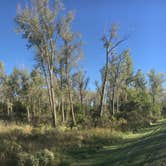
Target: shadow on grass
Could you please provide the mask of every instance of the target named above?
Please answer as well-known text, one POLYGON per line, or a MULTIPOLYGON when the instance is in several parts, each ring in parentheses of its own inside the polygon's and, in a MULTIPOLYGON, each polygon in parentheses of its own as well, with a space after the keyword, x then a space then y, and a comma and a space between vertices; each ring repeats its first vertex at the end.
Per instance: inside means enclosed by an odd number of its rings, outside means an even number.
POLYGON ((76 162, 72 165, 76 165, 85 166, 149 166, 147 165, 156 166, 166 166, 166 121, 161 121, 161 122, 154 125, 146 129, 141 131, 141 135, 142 134, 146 132, 149 132, 149 134, 140 138, 126 139, 124 139, 121 143, 110 146, 103 147, 102 149, 81 149, 81 148, 74 153, 70 153, 76 162))
MULTIPOLYGON (((1 152, 5 152, 6 158, 14 158, 11 156, 17 154, 15 153, 26 152, 32 154, 44 149, 45 148, 54 152, 58 151, 58 154, 62 156, 62 157, 66 156, 68 160, 70 160, 73 166, 138 166, 149 166, 147 165, 156 166, 166 166, 166 120, 160 122, 153 125, 148 128, 140 130, 138 133, 125 135, 117 136, 110 132, 108 136, 105 130, 93 136, 93 132, 90 136, 88 130, 88 133, 82 131, 80 132, 76 131, 60 132, 56 130, 52 129, 44 131, 40 128, 36 128, 29 132, 24 129, 15 129, 10 131, 6 133, 0 133, 0 140, 1 142, 0 147, 0 158, 5 153, 1 153, 1 152)), ((0 159, 0 165, 5 165, 2 164, 3 160, 0 159)))

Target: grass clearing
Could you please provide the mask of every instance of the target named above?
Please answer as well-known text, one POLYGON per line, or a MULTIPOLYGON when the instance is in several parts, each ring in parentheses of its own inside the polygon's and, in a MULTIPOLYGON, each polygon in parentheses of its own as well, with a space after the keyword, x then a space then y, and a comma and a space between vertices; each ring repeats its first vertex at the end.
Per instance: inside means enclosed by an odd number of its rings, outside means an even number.
MULTIPOLYGON (((123 137, 122 141, 117 144, 108 146, 104 146, 103 149, 102 149, 91 155, 85 159, 81 158, 79 153, 75 156, 73 157, 77 159, 78 159, 76 163, 72 165, 77 165, 77 163, 80 163, 79 165, 84 166, 88 166, 92 165, 97 166, 103 165, 114 166, 149 166, 147 165, 154 166, 165 166, 166 164, 166 120, 163 120, 155 124, 150 127, 143 130, 138 133, 134 134, 124 134, 123 137)), ((87 153, 86 151, 85 154, 87 153)))
POLYGON ((10 158, 12 160, 14 159, 16 154, 24 153, 20 156, 27 158, 29 157, 35 161, 36 161, 33 155, 44 154, 46 153, 55 155, 57 164, 60 161, 66 165, 70 165, 77 166, 79 162, 79 166, 101 166, 105 165, 112 166, 138 166, 142 165, 144 166, 157 164, 157 166, 165 164, 166 152, 166 120, 162 120, 157 123, 150 126, 149 128, 143 129, 138 132, 134 134, 130 132, 126 133, 119 132, 114 130, 98 128, 94 129, 84 130, 79 131, 75 130, 70 130, 64 131, 60 130, 56 130, 52 128, 45 128, 41 127, 35 128, 31 126, 27 125, 5 124, 4 122, 0 122, 0 142, 1 140, 0 164, 4 165, 5 161, 10 158), (29 156, 30 153, 33 156, 29 156))

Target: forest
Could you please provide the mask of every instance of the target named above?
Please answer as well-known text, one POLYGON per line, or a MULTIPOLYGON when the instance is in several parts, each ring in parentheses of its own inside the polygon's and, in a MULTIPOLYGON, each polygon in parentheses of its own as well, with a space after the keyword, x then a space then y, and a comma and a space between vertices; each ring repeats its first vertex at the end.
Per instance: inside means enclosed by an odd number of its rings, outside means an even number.
POLYGON ((89 166, 93 165, 96 166, 156 166, 165 165, 166 161, 166 119, 166 112, 165 73, 159 72, 152 68, 148 73, 144 73, 142 69, 135 70, 131 53, 132 48, 121 49, 124 44, 128 42, 129 35, 121 36, 119 32, 120 27, 112 22, 112 26, 99 37, 103 51, 103 67, 98 71, 100 75, 100 80, 94 81, 95 90, 89 89, 89 84, 91 79, 88 75, 87 71, 82 68, 80 64, 84 55, 83 44, 83 35, 72 28, 75 15, 73 11, 66 12, 63 2, 59 0, 52 1, 46 0, 32 0, 30 4, 24 6, 18 5, 17 9, 17 13, 14 19, 16 32, 20 38, 26 42, 27 51, 33 50, 33 57, 35 65, 32 70, 16 67, 11 72, 7 74, 5 64, 0 60, 0 165, 5 166, 89 166))

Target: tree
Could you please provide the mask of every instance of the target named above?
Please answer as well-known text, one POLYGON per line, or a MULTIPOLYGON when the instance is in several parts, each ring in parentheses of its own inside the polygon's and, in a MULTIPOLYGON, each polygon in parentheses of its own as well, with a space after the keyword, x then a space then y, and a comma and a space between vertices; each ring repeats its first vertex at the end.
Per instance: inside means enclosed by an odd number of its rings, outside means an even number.
POLYGON ((3 85, 5 80, 5 76, 4 65, 1 61, 0 64, 0 90, 1 100, 3 96, 3 85))
POLYGON ((136 88, 137 91, 145 91, 146 90, 146 86, 147 82, 145 76, 143 74, 141 69, 139 69, 135 75, 133 79, 133 83, 135 88, 136 88))
POLYGON ((103 77, 102 84, 101 96, 99 108, 99 116, 101 117, 103 113, 103 106, 105 98, 105 93, 107 84, 108 76, 109 60, 114 53, 115 49, 123 42, 126 40, 124 39, 120 39, 119 41, 117 34, 117 26, 113 25, 108 35, 104 35, 102 38, 103 43, 105 51, 106 61, 105 59, 105 64, 104 68, 105 68, 103 77))
POLYGON ((7 108, 7 109, 8 116, 12 113, 13 109, 14 102, 19 101, 20 97, 19 95, 20 93, 21 82, 20 81, 20 72, 18 68, 17 70, 16 66, 13 71, 10 75, 6 77, 4 85, 5 95, 6 102, 7 108))
POLYGON ((34 0, 33 6, 31 7, 26 6, 24 9, 25 10, 19 9, 15 20, 18 26, 18 32, 22 33, 23 38, 27 39, 28 43, 28 47, 32 47, 33 46, 36 50, 37 52, 35 56, 35 60, 38 65, 41 69, 45 77, 47 87, 50 106, 50 109, 52 113, 53 123, 53 124, 56 128, 57 125, 57 114, 56 107, 57 107, 55 95, 55 86, 57 86, 57 80, 55 76, 54 75, 54 70, 56 70, 56 65, 58 62, 58 53, 57 42, 58 38, 57 27, 57 19, 59 15, 58 14, 62 8, 61 5, 60 1, 55 1, 54 6, 53 4, 51 8, 49 0, 34 0))
MULTIPOLYGON (((72 83, 72 74, 73 68, 77 66, 79 60, 81 59, 82 55, 81 49, 82 43, 80 39, 80 35, 73 32, 72 33, 71 26, 72 22, 74 18, 74 16, 72 12, 69 12, 67 16, 62 18, 62 19, 58 24, 58 33, 61 38, 63 43, 61 55, 60 59, 61 61, 60 68, 61 66, 60 72, 61 70, 61 80, 62 80, 64 76, 65 86, 65 88, 67 92, 69 105, 69 111, 71 115, 73 125, 76 125, 76 121, 75 116, 73 104, 72 83)), ((61 95, 63 95, 62 93, 61 95)), ((62 83, 61 84, 62 86, 62 83)))
POLYGON ((27 117, 27 121, 30 122, 30 111, 31 101, 32 93, 32 89, 31 89, 32 87, 30 76, 27 70, 24 70, 20 71, 20 77, 21 81, 20 94, 21 99, 20 100, 24 105, 26 107, 27 117))
POLYGON ((5 97, 4 85, 6 77, 5 73, 5 69, 4 65, 0 60, 0 106, 3 111, 4 111, 5 97))
POLYGON ((164 91, 163 86, 164 81, 165 83, 165 79, 164 74, 160 73, 156 73, 154 69, 153 69, 148 73, 149 81, 150 88, 150 92, 152 99, 153 105, 155 105, 157 101, 159 101, 161 98, 162 93, 163 95, 163 89, 164 91))
POLYGON ((0 84, 1 86, 4 80, 5 74, 4 68, 4 65, 0 60, 0 84))
POLYGON ((111 58, 109 65, 108 78, 108 83, 107 92, 108 90, 109 103, 113 103, 111 104, 112 110, 111 108, 113 116, 115 113, 115 101, 116 103, 116 112, 120 111, 119 110, 120 97, 125 99, 122 100, 126 100, 127 96, 127 91, 128 87, 131 82, 133 72, 132 65, 132 61, 129 50, 125 50, 127 51, 124 51, 120 54, 116 54, 112 56, 112 60, 111 58))
POLYGON ((89 82, 89 78, 86 77, 85 72, 84 72, 81 70, 77 72, 74 77, 76 78, 74 78, 76 86, 76 87, 78 91, 79 95, 79 98, 80 102, 79 102, 81 106, 81 109, 83 109, 83 105, 85 104, 83 101, 85 97, 85 93, 87 92, 85 92, 87 88, 89 82))
POLYGON ((43 88, 45 87, 45 84, 43 76, 41 72, 37 69, 33 69, 30 74, 31 84, 31 107, 33 115, 34 118, 36 116, 38 112, 40 113, 42 109, 43 111, 44 105, 48 103, 45 91, 47 89, 43 88))

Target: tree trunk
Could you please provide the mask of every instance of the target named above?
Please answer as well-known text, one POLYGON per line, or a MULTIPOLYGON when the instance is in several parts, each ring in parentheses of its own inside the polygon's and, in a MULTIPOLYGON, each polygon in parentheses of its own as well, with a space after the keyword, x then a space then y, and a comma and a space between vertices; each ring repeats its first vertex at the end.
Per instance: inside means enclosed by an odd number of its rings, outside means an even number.
POLYGON ((109 54, 107 49, 106 54, 106 60, 105 71, 104 78, 102 86, 101 98, 99 108, 99 116, 102 117, 103 113, 103 106, 104 102, 105 92, 106 85, 108 72, 108 66, 109 60, 108 62, 109 54))
POLYGON ((112 103, 112 113, 114 117, 115 114, 115 88, 113 88, 112 103))
POLYGON ((155 104, 155 95, 153 95, 152 97, 153 107, 155 104))
POLYGON ((66 110, 67 110, 65 115, 67 116, 65 118, 68 123, 70 115, 70 110, 69 103, 67 100, 66 106, 66 110))
POLYGON ((12 103, 8 101, 7 104, 7 115, 10 116, 11 116, 12 110, 13 112, 13 107, 12 103))
POLYGON ((56 109, 55 97, 54 86, 53 71, 53 67, 51 68, 49 68, 49 76, 48 87, 47 85, 48 89, 49 99, 51 111, 52 113, 52 122, 54 127, 58 126, 57 125, 56 109))
POLYGON ((64 63, 60 62, 60 79, 61 85, 60 83, 61 93, 61 103, 60 107, 61 111, 60 109, 62 116, 62 123, 66 122, 65 121, 65 117, 64 106, 64 101, 63 88, 63 64, 64 63))
POLYGON ((28 105, 26 109, 27 111, 27 120, 29 124, 30 122, 30 112, 29 107, 28 105))
POLYGON ((83 93, 81 89, 80 90, 80 99, 81 111, 83 111, 83 93))
POLYGON ((35 119, 36 113, 36 103, 34 101, 32 106, 33 112, 33 119, 35 119))
POLYGON ((76 125, 76 121, 75 116, 73 105, 71 93, 69 86, 69 83, 68 86, 68 91, 69 99, 69 103, 70 113, 72 117, 72 121, 74 126, 76 125))
POLYGON ((61 102, 61 107, 62 119, 62 123, 66 122, 65 121, 65 117, 64 108, 64 104, 63 97, 62 95, 61 102))
POLYGON ((116 113, 120 112, 119 111, 119 93, 117 88, 116 101, 116 113))
POLYGON ((56 109, 55 96, 55 94, 53 86, 53 72, 51 69, 50 79, 51 89, 51 93, 52 107, 53 123, 53 126, 56 127, 57 126, 57 122, 56 109))
POLYGON ((69 106, 70 112, 72 119, 73 126, 74 125, 76 125, 75 113, 74 112, 73 103, 71 93, 70 87, 71 89, 70 85, 70 81, 69 78, 70 80, 69 73, 68 59, 66 57, 66 65, 65 70, 66 78, 67 88, 68 94, 69 106))
POLYGON ((10 110, 9 101, 7 104, 7 115, 10 116, 10 110))

